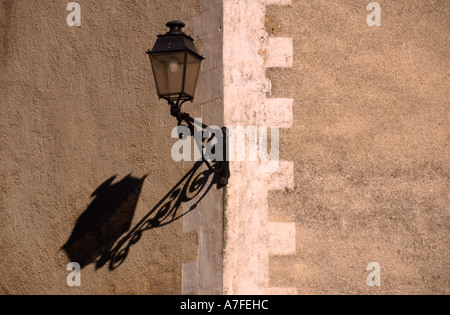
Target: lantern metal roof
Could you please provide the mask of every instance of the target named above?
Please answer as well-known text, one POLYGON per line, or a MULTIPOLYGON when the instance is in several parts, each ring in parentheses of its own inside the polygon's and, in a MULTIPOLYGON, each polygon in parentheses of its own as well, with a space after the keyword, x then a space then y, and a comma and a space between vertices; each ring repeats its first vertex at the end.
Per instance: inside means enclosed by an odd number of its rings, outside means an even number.
POLYGON ((188 51, 201 58, 201 60, 205 58, 199 54, 196 48, 194 43, 194 39, 189 36, 182 31, 182 28, 185 27, 185 23, 178 21, 171 21, 165 25, 170 28, 170 31, 163 35, 158 35, 158 38, 152 50, 147 52, 149 55, 154 54, 171 52, 188 51))

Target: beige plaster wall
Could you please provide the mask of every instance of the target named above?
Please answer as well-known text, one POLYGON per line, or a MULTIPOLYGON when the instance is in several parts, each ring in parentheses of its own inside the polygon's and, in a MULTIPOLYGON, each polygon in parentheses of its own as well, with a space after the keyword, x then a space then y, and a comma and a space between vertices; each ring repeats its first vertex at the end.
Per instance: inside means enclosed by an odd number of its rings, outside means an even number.
MULTIPOLYGON (((1 0, 0 5, 0 180, 0 294, 181 294, 183 264, 198 259, 198 232, 185 233, 182 220, 142 233, 139 241, 131 247, 127 258, 119 268, 111 272, 106 265, 95 272, 95 264, 90 264, 81 271, 82 287, 69 288, 66 283, 68 258, 61 248, 67 241, 80 215, 90 207, 100 211, 108 211, 108 201, 99 206, 92 195, 100 185, 116 174, 115 184, 130 174, 137 180, 148 174, 142 185, 131 180, 132 192, 126 195, 121 207, 133 208, 133 203, 137 202, 131 228, 135 227, 188 172, 182 163, 174 163, 169 152, 175 140, 169 137, 177 122, 170 116, 167 104, 158 100, 146 51, 152 48, 157 34, 166 32, 165 23, 175 19, 187 20, 205 11, 203 2, 196 0, 170 1, 100 1, 80 0, 82 21, 81 27, 69 27, 66 22, 68 1, 25 1, 1 0)), ((87 234, 77 249, 82 250, 89 246, 91 234, 87 234)), ((115 192, 110 193, 106 199, 114 197, 115 192)), ((196 113, 202 115, 200 105, 196 113)))
MULTIPOLYGON (((200 295, 204 294, 211 295, 223 294, 223 229, 224 207, 223 196, 225 189, 218 189, 214 186, 206 194, 201 194, 202 199, 195 211, 190 212, 183 218, 183 230, 188 235, 192 233, 197 234, 198 249, 196 259, 189 260, 183 266, 183 274, 182 293, 200 295)), ((196 15, 186 21, 188 25, 186 31, 195 37, 197 46, 201 51, 205 59, 202 66, 196 93, 196 98, 193 103, 186 106, 192 113, 194 117, 201 118, 207 126, 224 127, 223 74, 223 0, 202 0, 202 13, 196 15)), ((187 213, 193 204, 197 203, 198 197, 191 202, 184 203, 184 209, 187 213)), ((192 167, 193 162, 187 162, 184 167, 188 169, 192 167)), ((218 179, 211 175, 209 180, 218 179)))
POLYGON ((266 74, 272 83, 272 95, 295 98, 293 128, 281 132, 281 159, 294 161, 295 183, 294 188, 271 193, 269 200, 269 221, 296 221, 296 253, 291 256, 272 256, 270 260, 270 286, 296 287, 299 294, 449 294, 449 268, 449 75, 449 36, 450 6, 448 1, 379 1, 382 11, 382 27, 369 28, 366 22, 368 1, 293 1, 290 7, 271 6, 267 11, 266 29, 273 36, 294 37, 293 69, 269 69, 266 74), (367 267, 370 262, 380 263, 382 282, 379 288, 366 286, 367 267))
MULTIPOLYGON (((0 218, 0 294, 235 294, 349 294, 448 293, 449 230, 448 203, 449 10, 448 1, 381 1, 383 26, 371 28, 366 24, 368 0, 251 0, 111 1, 106 5, 90 0, 77 1, 82 5, 82 27, 67 27, 67 1, 26 1, 2 0, 0 7, 0 218), (194 117, 202 117, 208 125, 280 126, 280 166, 276 172, 264 172, 262 163, 231 163, 232 176, 225 197, 212 184, 212 178, 203 167, 190 174, 193 164, 172 162, 170 151, 174 141, 169 135, 176 124, 164 102, 158 101, 146 50, 152 47, 157 34, 165 32, 165 22, 175 19, 185 20, 187 33, 193 36, 205 59, 195 103, 187 107, 194 117), (122 211, 110 221, 124 223, 127 216, 133 215, 128 236, 118 249, 130 249, 125 261, 114 270, 89 264, 81 271, 82 287, 69 288, 66 283, 68 258, 63 249, 83 212, 108 208, 109 197, 117 204, 113 208, 122 211), (157 212, 163 218, 166 204, 174 210, 173 196, 199 175, 208 177, 202 195, 175 207, 179 214, 193 210, 175 222, 143 232, 157 212), (368 263, 380 263, 382 280, 380 288, 366 286, 368 263)), ((92 230, 72 247, 98 259, 102 248, 89 252, 92 230)), ((88 222, 99 217, 86 215, 88 222)), ((102 237, 108 228, 100 228, 102 237)))
POLYGON ((381 1, 381 27, 369 27, 367 21, 369 1, 237 0, 224 0, 224 64, 225 120, 228 125, 280 127, 280 167, 275 171, 263 171, 264 162, 233 162, 231 181, 227 191, 225 260, 224 265, 224 291, 232 294, 448 294, 449 268, 449 171, 448 167, 449 115, 449 21, 450 7, 448 1, 381 1), (367 286, 368 265, 375 262, 380 266, 381 287, 367 286))

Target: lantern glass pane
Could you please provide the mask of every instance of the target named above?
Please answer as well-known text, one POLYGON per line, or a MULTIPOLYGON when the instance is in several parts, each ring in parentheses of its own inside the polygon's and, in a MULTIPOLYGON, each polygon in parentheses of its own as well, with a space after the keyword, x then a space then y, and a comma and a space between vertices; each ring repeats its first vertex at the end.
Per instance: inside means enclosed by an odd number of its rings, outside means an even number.
POLYGON ((184 92, 189 95, 193 98, 195 93, 197 83, 200 71, 202 60, 201 58, 193 54, 189 53, 187 54, 186 73, 184 92))
POLYGON ((150 57, 153 69, 156 84, 159 97, 167 97, 176 99, 179 94, 183 92, 183 81, 185 70, 186 52, 180 52, 178 53, 170 53, 151 55, 150 57))

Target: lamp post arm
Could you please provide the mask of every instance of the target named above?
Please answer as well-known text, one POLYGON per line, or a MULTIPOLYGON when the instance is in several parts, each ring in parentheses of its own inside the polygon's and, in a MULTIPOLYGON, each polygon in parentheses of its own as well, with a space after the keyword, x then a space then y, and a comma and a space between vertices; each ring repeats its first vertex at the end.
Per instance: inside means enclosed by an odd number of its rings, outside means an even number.
MULTIPOLYGON (((228 138, 228 129, 225 127, 222 128, 223 144, 223 161, 217 162, 216 160, 216 165, 219 164, 219 167, 213 167, 210 162, 206 160, 203 155, 203 161, 207 166, 210 171, 216 174, 220 175, 219 183, 221 188, 227 186, 230 175, 229 160, 227 152, 228 138)), ((181 106, 187 101, 183 101, 177 100, 176 103, 169 99, 168 101, 171 107, 171 115, 175 117, 178 122, 178 126, 181 126, 184 121, 190 130, 191 131, 191 135, 195 135, 194 128, 194 124, 200 127, 204 130, 210 127, 209 126, 194 119, 187 113, 181 112, 181 106)), ((216 137, 213 134, 211 137, 203 139, 202 143, 206 141, 205 145, 210 142, 216 137)), ((204 144, 203 147, 204 150, 204 144)))

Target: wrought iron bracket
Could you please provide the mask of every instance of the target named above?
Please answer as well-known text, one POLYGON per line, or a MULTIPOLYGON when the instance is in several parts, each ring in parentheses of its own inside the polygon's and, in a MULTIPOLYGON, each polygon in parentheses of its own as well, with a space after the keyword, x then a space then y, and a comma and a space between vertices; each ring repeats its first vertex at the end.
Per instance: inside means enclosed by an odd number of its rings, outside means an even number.
MULTIPOLYGON (((202 154, 203 161, 210 171, 216 174, 219 174, 219 188, 227 187, 231 173, 230 172, 228 151, 227 149, 229 133, 227 127, 222 127, 223 145, 222 151, 223 153, 223 161, 212 161, 213 165, 209 160, 208 162, 202 154)), ((179 99, 175 102, 167 99, 168 102, 171 107, 171 115, 176 118, 178 122, 178 126, 182 126, 184 122, 191 132, 191 135, 195 135, 194 130, 196 124, 204 130, 210 127, 205 124, 198 124, 198 122, 188 114, 181 111, 181 107, 187 101, 179 99)), ((202 147, 203 151, 205 149, 205 145, 214 139, 216 137, 213 135, 208 138, 203 138, 202 147)))

